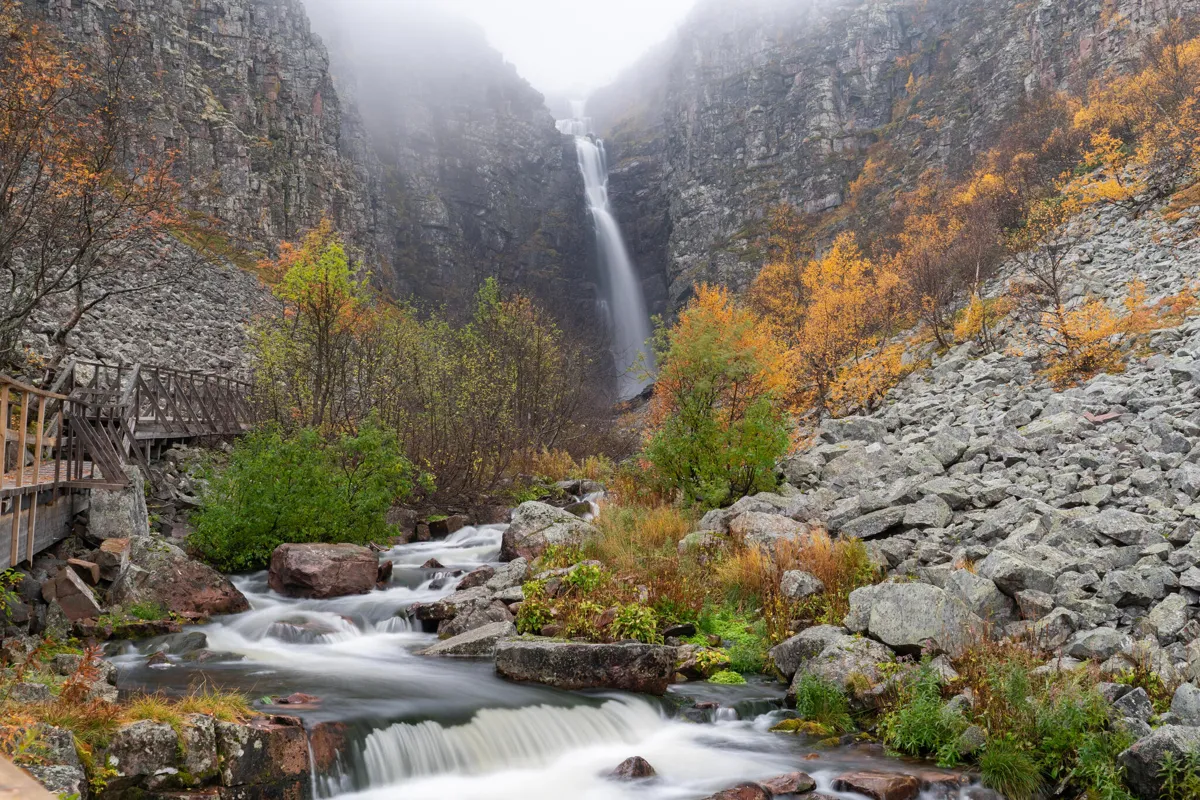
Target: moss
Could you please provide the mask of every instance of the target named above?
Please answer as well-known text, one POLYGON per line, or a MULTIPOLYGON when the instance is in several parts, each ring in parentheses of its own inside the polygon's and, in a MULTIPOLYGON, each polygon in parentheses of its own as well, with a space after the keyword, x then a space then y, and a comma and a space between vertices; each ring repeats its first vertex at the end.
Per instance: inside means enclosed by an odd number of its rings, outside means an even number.
POLYGON ((746 680, 740 673, 730 670, 722 670, 711 676, 707 681, 710 683, 725 685, 742 685, 746 684, 746 680))

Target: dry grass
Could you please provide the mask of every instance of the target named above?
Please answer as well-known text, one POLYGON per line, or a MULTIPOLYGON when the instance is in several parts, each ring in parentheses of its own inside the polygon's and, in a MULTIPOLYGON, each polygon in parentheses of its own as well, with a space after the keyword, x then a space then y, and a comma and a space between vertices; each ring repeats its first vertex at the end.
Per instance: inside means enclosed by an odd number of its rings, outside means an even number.
POLYGON ((584 556, 601 562, 614 572, 618 579, 630 586, 645 586, 649 590, 651 603, 662 617, 675 618, 699 612, 704 600, 703 580, 697 565, 678 556, 678 542, 694 529, 695 517, 687 511, 668 506, 622 506, 607 504, 596 522, 601 534, 589 540, 584 547, 584 556))

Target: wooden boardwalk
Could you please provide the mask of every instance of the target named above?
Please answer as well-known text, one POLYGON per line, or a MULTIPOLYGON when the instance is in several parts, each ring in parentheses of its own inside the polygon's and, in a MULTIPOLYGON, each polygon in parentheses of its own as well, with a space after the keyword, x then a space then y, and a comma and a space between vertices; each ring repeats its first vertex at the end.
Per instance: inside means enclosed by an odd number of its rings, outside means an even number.
MULTIPOLYGON (((57 538, 38 534, 38 507, 56 504, 62 495, 98 488, 121 489, 131 484, 126 468, 136 464, 149 478, 149 465, 154 456, 171 445, 238 436, 249 430, 254 419, 250 384, 223 376, 144 365, 115 366, 75 361, 44 381, 49 388, 40 388, 0 375, 0 430, 4 447, 0 477, 0 519, 11 519, 7 566, 14 566, 22 552, 27 560, 57 538)), ((60 525, 64 515, 55 513, 55 525, 60 525)))

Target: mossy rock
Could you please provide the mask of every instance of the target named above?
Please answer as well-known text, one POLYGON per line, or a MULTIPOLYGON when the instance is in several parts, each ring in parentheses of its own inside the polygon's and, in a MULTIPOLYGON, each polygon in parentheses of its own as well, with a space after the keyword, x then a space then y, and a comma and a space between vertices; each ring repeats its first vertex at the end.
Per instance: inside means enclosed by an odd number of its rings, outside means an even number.
POLYGON ((788 719, 779 723, 769 730, 775 732, 809 736, 824 739, 830 737, 832 733, 830 729, 814 721, 797 719, 788 719))

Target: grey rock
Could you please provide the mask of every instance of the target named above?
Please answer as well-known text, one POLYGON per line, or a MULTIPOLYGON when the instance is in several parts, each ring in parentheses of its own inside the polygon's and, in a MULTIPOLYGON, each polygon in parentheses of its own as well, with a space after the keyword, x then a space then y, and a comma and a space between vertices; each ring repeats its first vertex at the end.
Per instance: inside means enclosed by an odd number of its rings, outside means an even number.
POLYGON ((551 546, 578 547, 587 537, 595 535, 598 531, 595 527, 569 512, 544 503, 531 501, 522 504, 514 510, 511 523, 504 533, 500 560, 508 563, 520 557, 532 562, 551 546))
POLYGON ((972 639, 983 632, 983 621, 960 600, 933 586, 918 583, 898 584, 885 583, 856 590, 851 593, 849 618, 865 622, 865 631, 872 637, 903 653, 913 653, 930 646, 955 656, 959 655, 972 639))
POLYGON ((1120 651, 1132 649, 1132 638, 1112 628, 1100 627, 1086 631, 1081 631, 1072 636, 1065 649, 1066 654, 1075 658, 1086 660, 1106 660, 1120 651))
POLYGON ((908 510, 905 506, 882 509, 859 517, 848 522, 841 526, 840 533, 846 536, 867 540, 881 535, 904 522, 908 510))
POLYGON ((929 494, 916 503, 908 506, 902 523, 907 526, 934 528, 943 528, 950 524, 953 518, 953 511, 947 502, 935 494, 929 494))
POLYGON ((1180 593, 1169 595, 1163 600, 1152 608, 1147 618, 1147 622, 1154 630, 1160 643, 1166 645, 1175 640, 1189 621, 1188 602, 1180 593))
POLYGON ((1015 606, 1013 600, 1002 593, 992 581, 967 570, 959 569, 950 573, 943 587, 948 594, 964 602, 969 609, 987 623, 1003 626, 1016 618, 1015 606))
POLYGON ((1121 717, 1146 722, 1153 716, 1154 712, 1153 706, 1147 693, 1141 687, 1137 687, 1124 695, 1113 703, 1113 707, 1121 717))
POLYGON ((421 651, 420 655, 435 656, 485 658, 493 655, 497 642, 516 635, 516 627, 512 622, 502 621, 483 625, 440 642, 421 651))
POLYGON ((1108 508, 1101 511, 1091 522, 1099 532, 1105 536, 1127 545, 1147 544, 1153 541, 1154 528, 1150 522, 1142 515, 1116 508, 1108 508))
POLYGON ((1038 565, 1015 553, 995 549, 978 567, 979 574, 993 581, 1002 592, 1011 596, 1023 590, 1032 589, 1048 593, 1054 591, 1055 576, 1038 565))
POLYGON ((534 638, 500 640, 495 649, 495 665, 497 673, 508 680, 534 682, 571 690, 606 688, 659 695, 664 694, 674 674, 675 662, 675 648, 637 643, 593 644, 553 641, 534 638))
POLYGON ((1184 683, 1177 688, 1173 696, 1170 708, 1171 712, 1176 715, 1180 724, 1192 726, 1200 726, 1200 688, 1190 683, 1184 683))
POLYGON ((796 600, 802 600, 823 593, 826 587, 819 579, 807 572, 799 570, 790 570, 785 572, 781 580, 780 591, 783 596, 796 600))

